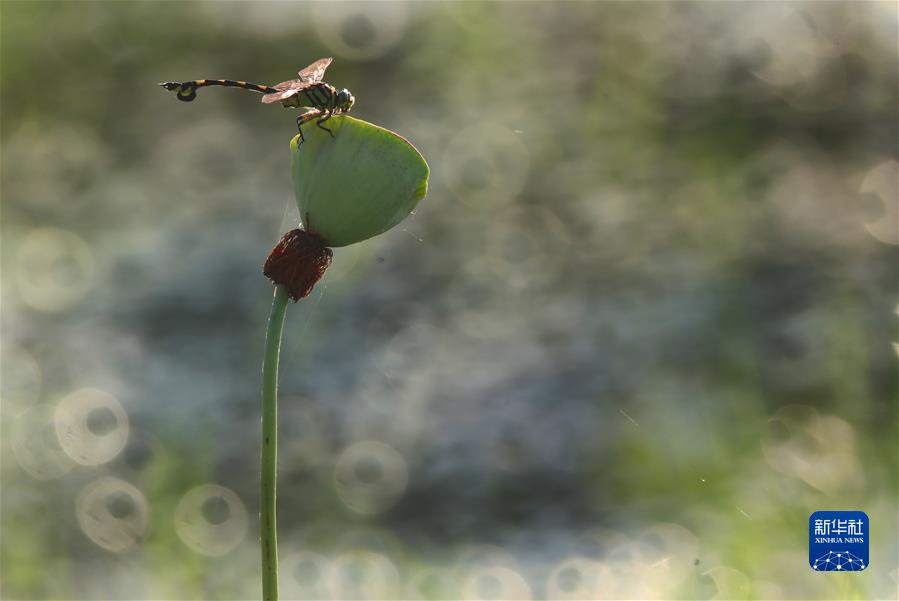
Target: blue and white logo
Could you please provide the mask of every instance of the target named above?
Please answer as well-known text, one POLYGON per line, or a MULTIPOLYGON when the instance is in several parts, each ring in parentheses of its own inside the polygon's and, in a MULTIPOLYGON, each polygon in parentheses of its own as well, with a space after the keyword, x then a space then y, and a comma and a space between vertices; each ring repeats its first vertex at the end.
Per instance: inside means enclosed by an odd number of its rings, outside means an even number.
POLYGON ((869 518, 863 511, 816 511, 809 518, 809 564, 815 571, 862 571, 868 567, 869 559, 869 518))

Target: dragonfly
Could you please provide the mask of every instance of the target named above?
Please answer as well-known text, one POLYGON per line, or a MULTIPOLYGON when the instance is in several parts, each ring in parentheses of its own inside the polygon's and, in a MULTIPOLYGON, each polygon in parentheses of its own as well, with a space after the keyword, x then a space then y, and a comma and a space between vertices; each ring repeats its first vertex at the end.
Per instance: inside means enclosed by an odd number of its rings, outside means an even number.
POLYGON ((261 93, 263 104, 281 103, 286 108, 304 108, 307 109, 296 118, 301 144, 304 140, 302 125, 314 120, 317 126, 326 131, 333 137, 333 132, 323 124, 334 115, 349 112, 356 100, 347 88, 338 91, 334 86, 322 81, 325 72, 333 58, 323 58, 298 71, 298 78, 282 82, 272 86, 264 85, 243 81, 223 79, 203 79, 180 82, 166 82, 157 84, 169 91, 174 91, 179 101, 190 102, 196 98, 198 88, 213 86, 236 87, 261 93))

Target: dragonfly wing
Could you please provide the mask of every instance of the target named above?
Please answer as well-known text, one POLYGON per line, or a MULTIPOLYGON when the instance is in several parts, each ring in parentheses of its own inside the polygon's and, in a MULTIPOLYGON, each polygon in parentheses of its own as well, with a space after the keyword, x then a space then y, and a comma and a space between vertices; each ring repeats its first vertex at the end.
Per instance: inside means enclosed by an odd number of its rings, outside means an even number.
POLYGON ((290 80, 271 86, 279 92, 265 94, 262 98, 262 102, 267 104, 279 102, 288 99, 313 84, 310 82, 306 82, 299 80, 290 80))
POLYGON ((321 81, 326 70, 332 61, 331 57, 320 59, 311 64, 298 72, 299 80, 310 83, 317 83, 321 81))
POLYGON ((324 58, 315 62, 298 72, 299 78, 282 82, 273 86, 279 92, 266 94, 262 98, 262 102, 267 104, 279 102, 290 98, 305 89, 316 84, 320 83, 326 69, 332 61, 332 58, 324 58))

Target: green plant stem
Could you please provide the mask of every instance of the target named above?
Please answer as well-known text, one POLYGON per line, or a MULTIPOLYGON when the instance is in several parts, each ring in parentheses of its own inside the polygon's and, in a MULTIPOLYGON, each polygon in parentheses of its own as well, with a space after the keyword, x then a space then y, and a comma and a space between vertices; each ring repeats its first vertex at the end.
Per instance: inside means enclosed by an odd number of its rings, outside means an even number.
POLYGON ((278 372, 282 334, 288 299, 287 289, 282 285, 276 285, 273 302, 267 328, 263 363, 262 408, 261 496, 260 501, 260 537, 263 595, 264 601, 278 601, 278 572, 276 506, 277 452, 277 398, 278 372))

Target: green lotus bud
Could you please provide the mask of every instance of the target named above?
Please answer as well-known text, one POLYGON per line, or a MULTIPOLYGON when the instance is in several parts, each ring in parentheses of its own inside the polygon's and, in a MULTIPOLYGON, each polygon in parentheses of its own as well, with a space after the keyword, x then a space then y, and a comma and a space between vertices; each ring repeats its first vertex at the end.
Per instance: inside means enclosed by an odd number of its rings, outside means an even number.
POLYGON ((414 146, 394 132, 345 115, 331 117, 324 125, 333 132, 333 136, 311 122, 303 127, 305 141, 298 145, 299 135, 291 141, 291 168, 296 199, 305 230, 316 234, 328 248, 346 246, 387 231, 408 216, 427 192, 429 169, 424 159, 414 146))
POLYGON ((429 169, 421 154, 407 141, 393 132, 344 115, 331 117, 325 125, 334 135, 310 123, 305 126, 303 139, 299 135, 291 141, 291 168, 296 198, 305 230, 290 230, 273 249, 264 264, 263 273, 276 284, 284 284, 290 298, 295 301, 306 297, 331 263, 332 253, 329 247, 344 246, 370 238, 391 228, 408 216, 427 192, 429 169))

